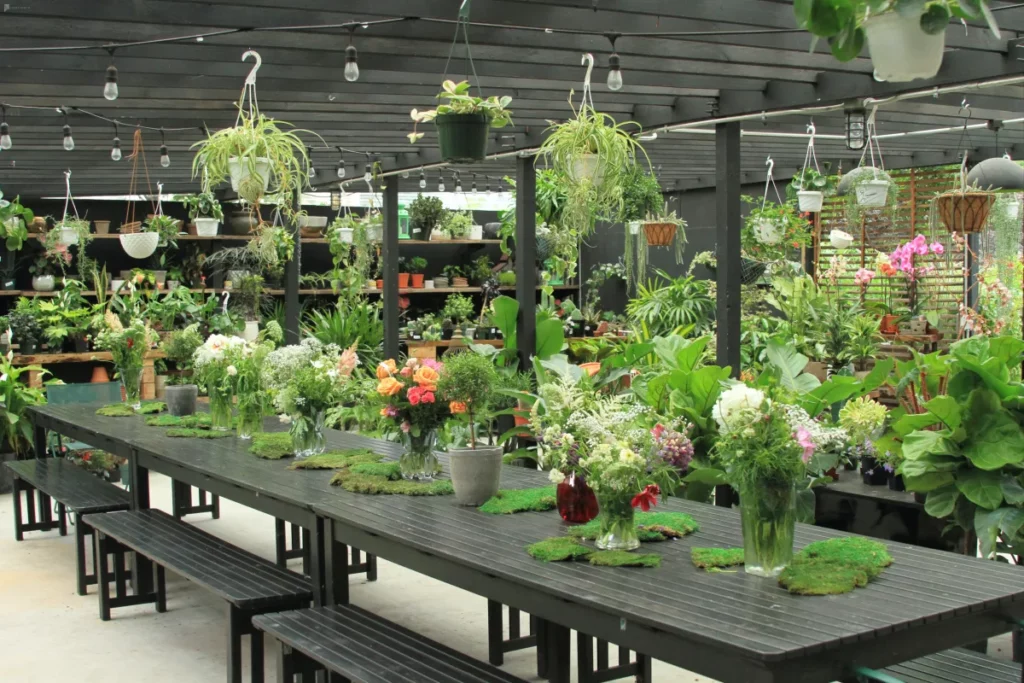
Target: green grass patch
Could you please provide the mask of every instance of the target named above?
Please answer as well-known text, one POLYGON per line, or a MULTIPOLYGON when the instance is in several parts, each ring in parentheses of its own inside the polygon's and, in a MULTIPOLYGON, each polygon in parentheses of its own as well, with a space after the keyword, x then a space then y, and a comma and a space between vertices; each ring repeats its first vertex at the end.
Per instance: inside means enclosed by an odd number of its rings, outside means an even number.
POLYGON ((142 403, 140 407, 136 412, 137 414, 146 415, 150 415, 163 412, 166 408, 166 403, 159 401, 153 401, 151 402, 142 403))
POLYGON ((373 461, 375 462, 365 462, 352 464, 349 468, 353 474, 377 477, 390 481, 397 481, 402 480, 401 468, 398 462, 391 461, 385 462, 373 461))
POLYGON ((543 562, 552 562, 572 560, 578 558, 583 558, 593 551, 580 543, 575 538, 562 536, 545 539, 526 547, 527 553, 533 558, 543 562))
POLYGON ((814 542, 808 545, 794 557, 795 564, 812 560, 856 567, 866 572, 870 578, 874 578, 894 562, 884 544, 867 538, 859 537, 843 537, 814 542))
POLYGON ((366 463, 337 471, 330 483, 351 492, 372 495, 395 495, 428 496, 449 495, 455 493, 449 480, 439 480, 428 482, 420 482, 408 481, 403 479, 393 480, 378 475, 356 472, 355 468, 374 463, 366 463))
MULTIPOLYGON (((699 529, 699 524, 689 515, 683 513, 667 512, 639 512, 634 514, 639 538, 642 542, 659 542, 688 535, 699 529)), ((568 533, 572 536, 586 540, 594 540, 600 535, 600 522, 599 518, 585 524, 568 528, 568 533)))
POLYGON ((167 437, 182 438, 214 439, 232 437, 235 435, 233 431, 227 431, 192 428, 185 428, 180 427, 176 428, 171 428, 166 431, 167 437))
POLYGON ((294 448, 290 434, 286 432, 277 432, 275 433, 263 433, 253 434, 252 443, 249 449, 250 453, 260 458, 272 460, 277 460, 294 455, 294 448))
POLYGON ((150 416, 145 419, 145 424, 149 426, 158 427, 208 428, 212 427, 212 421, 208 413, 196 413, 196 414, 184 416, 175 416, 167 414, 163 414, 150 416))
POLYGON ((656 554, 646 554, 636 553, 620 550, 607 550, 594 552, 588 555, 589 563, 596 566, 615 567, 636 567, 655 568, 660 566, 661 556, 656 554))
POLYGON ((294 461, 288 469, 339 469, 362 463, 371 463, 379 461, 383 456, 368 449, 348 449, 348 450, 329 452, 294 461))
POLYGON ((744 550, 741 548, 691 548, 691 560, 696 567, 705 569, 738 566, 744 564, 744 550))
POLYGON ((511 514, 526 511, 547 511, 556 508, 556 490, 554 486, 514 490, 499 490, 497 494, 478 508, 482 512, 489 514, 511 514))
POLYGON ((893 561, 884 544, 866 538, 856 537, 844 537, 811 543, 799 552, 779 576, 779 584, 795 594, 808 595, 830 595, 846 593, 863 586, 876 577, 893 561))
POLYGON ((96 410, 96 415, 111 417, 126 417, 133 416, 137 413, 127 404, 121 403, 120 403, 103 406, 96 410))
POLYGON ((866 586, 869 580, 867 573, 860 568, 821 561, 810 561, 798 564, 793 564, 785 568, 779 576, 779 584, 795 594, 806 595, 833 595, 851 592, 857 587, 866 586))

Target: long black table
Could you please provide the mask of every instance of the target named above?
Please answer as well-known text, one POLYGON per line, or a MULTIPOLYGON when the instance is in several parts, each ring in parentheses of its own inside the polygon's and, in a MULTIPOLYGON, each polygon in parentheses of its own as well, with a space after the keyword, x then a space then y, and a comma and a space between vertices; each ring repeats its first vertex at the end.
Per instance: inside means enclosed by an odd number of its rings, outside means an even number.
MULTIPOLYGON (((424 498, 352 494, 329 485, 330 471, 287 471, 288 461, 263 461, 245 452, 249 444, 234 439, 200 440, 167 438, 161 429, 144 427, 141 418, 99 418, 94 405, 38 406, 29 410, 35 424, 103 447, 132 458, 133 473, 144 478, 149 468, 314 530, 313 576, 318 592, 347 600, 347 575, 334 568, 347 544, 469 591, 529 612, 547 623, 549 678, 556 683, 568 680, 570 628, 726 682, 809 683, 852 679, 852 666, 879 668, 1006 632, 1024 615, 1024 573, 1012 566, 898 543, 888 544, 896 563, 868 587, 835 597, 792 596, 771 581, 740 572, 704 573, 689 562, 690 547, 741 545, 737 511, 672 499, 657 509, 689 512, 702 529, 685 539, 644 547, 664 557, 659 569, 610 569, 575 563, 542 564, 526 556, 524 545, 565 532, 556 512, 493 516, 456 506, 450 497, 424 498)), ((396 457, 401 447, 351 434, 330 431, 327 442, 331 448, 366 446, 396 457)), ((543 473, 510 467, 503 472, 504 488, 545 485, 543 473)), ((844 534, 821 528, 798 524, 797 545, 844 534)), ((148 498, 133 490, 134 505, 148 504, 148 498)))

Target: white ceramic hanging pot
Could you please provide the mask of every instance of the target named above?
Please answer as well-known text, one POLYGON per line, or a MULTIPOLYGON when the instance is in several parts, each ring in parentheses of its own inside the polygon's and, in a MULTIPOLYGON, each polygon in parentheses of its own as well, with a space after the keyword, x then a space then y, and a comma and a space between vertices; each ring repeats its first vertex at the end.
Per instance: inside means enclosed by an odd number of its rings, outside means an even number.
POLYGON ((32 277, 32 289, 39 292, 47 292, 54 291, 56 284, 54 275, 42 275, 32 277))
POLYGON ((577 157, 573 160, 570 171, 571 177, 577 181, 588 180, 595 186, 601 186, 603 182, 605 172, 604 165, 600 156, 596 154, 585 154, 577 157))
POLYGON ((142 259, 147 258, 152 255, 158 246, 159 238, 159 234, 155 232, 146 232, 142 233, 136 233, 120 234, 119 238, 123 249, 131 257, 137 259, 142 259))
POLYGON ((878 208, 886 205, 890 185, 889 181, 881 179, 873 179, 861 183, 856 187, 857 201, 859 206, 867 208, 878 208))
POLYGON ((754 224, 754 233, 760 243, 767 245, 775 245, 782 241, 783 234, 782 227, 778 222, 767 219, 761 219, 754 224))
POLYGON ((824 193, 820 191, 813 191, 801 190, 797 192, 800 212, 807 212, 816 213, 821 211, 824 199, 824 193))
POLYGON ((74 229, 63 227, 59 228, 60 232, 59 243, 65 246, 77 245, 79 242, 79 238, 77 233, 74 229))
POLYGON ((368 228, 367 233, 368 239, 373 242, 383 242, 383 225, 375 225, 368 228))
MULTIPOLYGON (((238 157, 230 157, 228 161, 230 178, 233 191, 238 193, 241 185, 250 177, 252 170, 248 164, 238 157)), ((270 160, 267 158, 255 158, 255 172, 261 177, 263 190, 265 193, 269 185, 270 177, 270 160)))
POLYGON ((483 240, 483 225, 472 225, 470 228, 469 235, 468 239, 473 240, 483 240))
POLYGON ((350 228, 339 228, 339 236, 341 243, 348 244, 352 244, 354 239, 354 229, 350 228))
POLYGON ((635 235, 638 234, 643 223, 643 221, 631 221, 627 223, 630 233, 635 235))
POLYGON ((920 14, 914 11, 906 16, 894 11, 877 15, 864 22, 863 26, 876 80, 891 82, 906 82, 918 79, 929 79, 934 77, 941 67, 945 43, 945 30, 933 35, 923 32, 920 23, 920 14))
POLYGON ((830 244, 837 249, 844 249, 853 245, 853 236, 843 230, 833 229, 829 235, 830 244))
POLYGON ((196 227, 197 236, 204 237, 211 237, 216 236, 218 232, 219 222, 217 219, 205 217, 198 217, 194 220, 196 227))
POLYGON ((247 320, 245 323, 245 327, 241 335, 242 338, 247 341, 254 341, 258 338, 259 332, 259 320, 247 320))

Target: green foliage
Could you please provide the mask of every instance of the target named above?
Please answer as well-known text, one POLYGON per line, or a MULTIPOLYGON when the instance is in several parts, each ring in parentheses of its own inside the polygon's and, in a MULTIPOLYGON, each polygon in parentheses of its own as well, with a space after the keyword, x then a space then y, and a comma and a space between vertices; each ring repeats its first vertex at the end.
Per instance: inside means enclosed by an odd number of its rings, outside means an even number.
POLYGON ((540 512, 554 509, 556 505, 555 486, 538 488, 510 490, 499 490, 497 494, 478 508, 479 511, 488 514, 510 514, 527 511, 536 511, 540 512))
POLYGON ((331 480, 332 485, 339 486, 350 492, 374 495, 395 495, 428 496, 450 495, 455 493, 449 480, 437 480, 429 482, 403 481, 398 463, 386 463, 386 476, 382 476, 378 471, 357 471, 358 468, 365 468, 379 463, 365 463, 355 465, 338 471, 331 480))
POLYGON ((808 167, 803 169, 793 177, 787 188, 787 199, 791 201, 798 199, 798 190, 822 192, 826 196, 833 194, 836 189, 835 177, 828 175, 830 164, 825 163, 825 174, 816 169, 808 167))
MULTIPOLYGON (((509 96, 493 96, 486 98, 477 97, 470 94, 471 84, 467 81, 455 82, 447 79, 442 85, 442 91, 435 97, 446 102, 439 105, 436 110, 419 111, 414 108, 409 115, 417 123, 432 121, 438 116, 453 114, 481 114, 486 116, 491 128, 502 128, 512 123, 511 111, 507 109, 513 99, 509 96)), ((413 144, 425 135, 415 130, 407 136, 413 144)))
POLYGON ((189 219, 194 221, 197 218, 212 218, 222 222, 224 218, 222 207, 212 192, 207 190, 198 194, 182 196, 182 202, 188 210, 189 219))
MULTIPOLYGON (((161 344, 161 348, 168 360, 174 363, 178 371, 191 370, 195 352, 203 343, 205 339, 199 334, 197 323, 184 328, 172 331, 161 344)), ((186 378, 180 374, 174 376, 175 382, 184 382, 186 378)))
POLYGON ((493 276, 492 267, 493 269, 493 263, 487 255, 482 255, 473 261, 470 271, 470 278, 481 283, 485 282, 493 276))
POLYGON ((147 219, 144 224, 143 229, 146 232, 156 232, 159 236, 159 243, 162 245, 175 245, 177 236, 179 232, 180 221, 162 214, 157 214, 147 219))
POLYGON ((28 235, 26 224, 34 221, 35 216, 31 210, 19 203, 20 197, 16 197, 13 201, 4 200, 2 192, 0 192, 0 238, 5 241, 6 248, 10 251, 18 251, 23 247, 28 235))
POLYGON ((497 278, 499 285, 505 287, 515 286, 517 281, 516 273, 512 270, 505 270, 498 273, 497 278))
POLYGON ((660 211, 664 200, 660 184, 656 176, 652 173, 643 169, 639 164, 634 164, 624 173, 622 189, 622 209, 618 218, 623 222, 642 221, 650 214, 660 211))
POLYGON ((535 559, 545 562, 553 562, 571 560, 588 556, 593 551, 572 537, 561 536, 549 538, 530 545, 526 549, 528 554, 535 559))
POLYGON ((166 403, 159 401, 149 401, 141 404, 139 408, 135 412, 140 415, 151 415, 160 413, 166 409, 166 403))
POLYGON ((346 349, 357 343, 357 352, 363 365, 372 368, 382 360, 382 348, 384 335, 380 304, 361 301, 346 305, 339 301, 336 306, 326 309, 310 309, 304 317, 302 328, 303 336, 315 338, 323 344, 336 344, 339 348, 346 349))
POLYGON ((25 417, 25 410, 30 406, 46 403, 45 393, 40 389, 31 387, 20 378, 23 373, 38 372, 40 379, 45 378, 50 372, 37 365, 15 366, 11 364, 13 353, 0 355, 0 442, 6 441, 18 458, 31 450, 34 436, 32 421, 25 417))
POLYGON ((232 284, 230 305, 245 321, 258 320, 260 307, 263 297, 263 289, 264 283, 262 275, 250 274, 241 277, 238 282, 232 284))
POLYGON ((470 212, 466 211, 448 211, 444 215, 438 228, 442 233, 446 234, 452 239, 462 239, 467 237, 473 224, 473 218, 470 212))
POLYGON ((292 456, 295 452, 291 436, 288 432, 277 432, 271 433, 263 432, 252 435, 252 442, 248 452, 260 458, 274 460, 292 456))
POLYGON ((591 565, 610 567, 636 567, 655 568, 660 566, 661 556, 654 554, 641 554, 618 550, 594 551, 587 556, 591 565))
POLYGON ((427 259, 417 256, 408 260, 406 264, 408 272, 413 273, 423 273, 428 264, 427 259))
POLYGON ((476 353, 466 351, 461 353, 446 356, 437 385, 437 393, 444 401, 464 403, 469 420, 471 447, 476 448, 476 421, 486 421, 489 415, 488 411, 491 399, 499 383, 499 376, 490 359, 476 353))
POLYGON ((236 434, 232 431, 221 431, 208 429, 179 427, 166 430, 166 436, 174 438, 186 438, 215 439, 232 437, 236 434))
MULTIPOLYGON (((683 513, 665 512, 637 512, 634 516, 634 520, 640 540, 644 542, 660 542, 683 537, 700 529, 699 524, 689 515, 683 513)), ((596 519, 584 524, 570 527, 566 532, 573 537, 588 540, 596 539, 600 534, 600 520, 596 519)))
POLYGON ((439 225, 445 214, 445 210, 441 199, 437 197, 425 197, 421 194, 407 206, 411 225, 421 230, 421 238, 425 240, 429 239, 431 231, 439 225))
POLYGON ((128 417, 133 416, 136 414, 133 408, 129 405, 125 403, 120 403, 116 404, 112 404, 100 407, 96 411, 97 415, 108 417, 128 417))
POLYGON ((681 328, 689 330, 695 335, 705 334, 712 329, 716 304, 710 290, 712 282, 705 280, 698 280, 690 276, 673 278, 663 271, 657 270, 658 279, 639 284, 637 295, 627 303, 627 316, 635 327, 642 328, 650 337, 671 335, 681 328))
POLYGON ((146 417, 145 422, 146 426, 161 427, 179 427, 193 429, 209 429, 212 425, 212 421, 209 413, 196 413, 196 414, 185 416, 174 416, 167 414, 146 417))
POLYGON ((328 452, 312 456, 293 462, 288 469, 298 470, 303 469, 340 469, 358 464, 378 462, 382 456, 368 449, 361 449, 357 448, 328 452))
POLYGON ((691 560, 696 567, 705 569, 712 568, 721 568, 742 565, 745 561, 743 548, 691 548, 691 560))
POLYGON ((446 318, 457 324, 467 321, 474 316, 475 310, 475 306, 471 297, 460 294, 451 294, 446 299, 442 314, 446 318))
POLYGON ((826 595, 850 592, 856 587, 862 587, 882 573, 893 561, 884 544, 864 537, 845 537, 813 542, 800 551, 779 577, 779 583, 793 593, 805 595, 826 595))
POLYGON ((785 260, 789 251, 810 245, 812 224, 798 212, 796 206, 790 202, 779 204, 769 201, 765 202, 760 197, 742 196, 743 201, 754 206, 745 218, 741 234, 741 241, 743 256, 758 262, 775 262, 785 260))

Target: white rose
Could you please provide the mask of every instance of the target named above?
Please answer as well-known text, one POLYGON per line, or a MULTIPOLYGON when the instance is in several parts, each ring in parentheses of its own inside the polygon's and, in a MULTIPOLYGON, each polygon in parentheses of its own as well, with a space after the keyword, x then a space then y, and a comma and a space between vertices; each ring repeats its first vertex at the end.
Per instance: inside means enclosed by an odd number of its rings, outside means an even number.
POLYGON ((226 369, 226 371, 229 376, 233 376, 237 375, 237 368, 233 365, 229 365, 226 369))
POLYGON ((723 392, 713 408, 713 416, 722 432, 730 432, 730 425, 739 426, 741 415, 754 413, 760 408, 765 399, 763 392, 749 387, 743 384, 737 384, 723 392))

